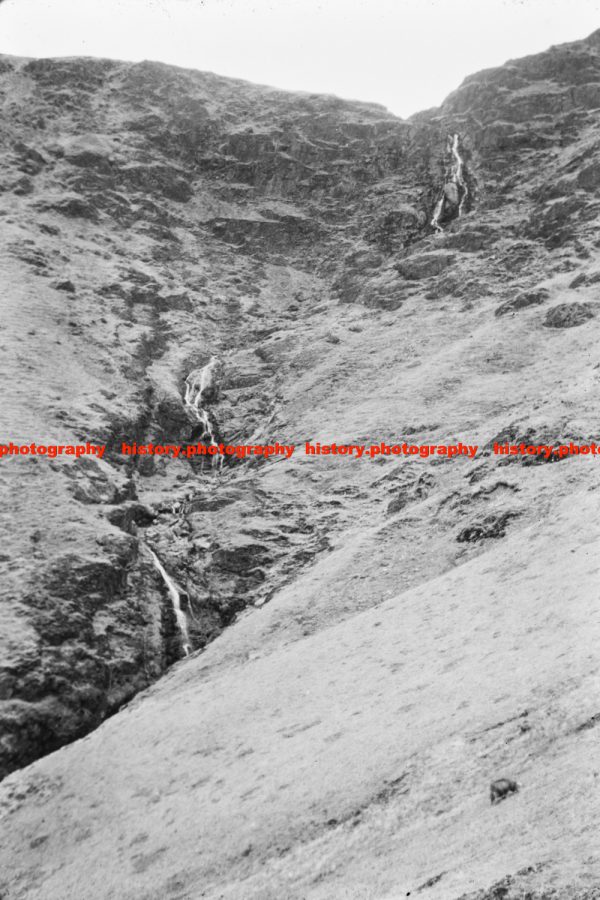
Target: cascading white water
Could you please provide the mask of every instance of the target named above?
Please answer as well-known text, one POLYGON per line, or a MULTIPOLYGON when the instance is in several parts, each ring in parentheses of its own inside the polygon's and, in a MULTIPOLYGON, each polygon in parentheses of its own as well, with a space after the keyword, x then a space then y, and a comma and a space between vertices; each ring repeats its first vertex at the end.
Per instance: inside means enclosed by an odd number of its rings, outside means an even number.
POLYGON ((213 355, 207 365, 199 369, 194 370, 186 377, 186 384, 185 401, 186 405, 193 406, 197 412, 202 402, 202 397, 206 390, 213 387, 216 373, 219 363, 218 358, 213 355))
POLYGON ((444 206, 444 195, 442 192, 442 195, 438 201, 435 208, 433 217, 431 221, 431 224, 437 231, 442 232, 443 230, 439 223, 439 219, 442 214, 444 206))
MULTIPOLYGON (((443 231, 440 221, 444 211, 446 200, 448 197, 450 186, 453 186, 454 193, 458 201, 457 217, 461 217, 464 204, 469 194, 468 187, 463 175, 464 167, 464 162, 459 152, 459 136, 456 132, 452 138, 448 137, 448 151, 452 154, 453 160, 451 171, 444 186, 440 197, 436 205, 430 225, 440 232, 443 231)), ((454 202, 454 197, 450 195, 451 202, 454 202)))
MULTIPOLYGON (((208 410, 202 406, 203 396, 206 392, 214 389, 217 371, 220 364, 217 356, 212 356, 206 366, 194 370, 187 376, 184 400, 186 406, 203 428, 201 436, 202 441, 207 440, 209 444, 218 444, 208 410)), ((223 457, 216 453, 212 458, 211 466, 220 471, 222 467, 223 457)))
POLYGON ((462 212, 462 208, 468 195, 468 188, 463 176, 463 172, 464 164, 462 158, 459 153, 459 135, 455 133, 453 137, 452 147, 452 151, 455 161, 455 166, 452 179, 457 186, 462 190, 462 196, 460 199, 458 210, 458 217, 460 217, 462 212))
POLYGON ((155 567, 160 574, 167 588, 171 601, 180 635, 183 651, 186 656, 191 652, 191 646, 188 629, 186 616, 181 607, 180 596, 179 591, 154 552, 149 547, 148 549, 155 567))

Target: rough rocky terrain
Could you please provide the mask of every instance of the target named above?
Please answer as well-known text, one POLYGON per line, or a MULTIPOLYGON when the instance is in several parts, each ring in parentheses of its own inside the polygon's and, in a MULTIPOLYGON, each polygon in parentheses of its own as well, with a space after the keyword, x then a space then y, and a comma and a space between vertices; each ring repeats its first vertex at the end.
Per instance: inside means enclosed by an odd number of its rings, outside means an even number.
POLYGON ((599 375, 600 31, 591 38, 471 76, 438 108, 403 122, 376 105, 281 91, 154 63, 0 58, 4 164, 0 180, 3 291, 1 333, 2 443, 106 443, 103 459, 3 457, 0 752, 2 829, 0 890, 4 900, 302 900, 423 898, 427 900, 589 900, 600 897, 598 765, 598 469, 595 455, 542 461, 492 455, 494 442, 600 443, 596 398, 599 375), (222 361, 223 379, 209 406, 219 436, 228 442, 466 443, 480 446, 476 459, 309 457, 235 461, 219 470, 199 461, 122 456, 120 442, 186 443, 195 427, 184 401, 185 378, 215 355, 222 361), (458 134, 466 194, 461 214, 449 203, 437 229, 430 223, 453 162, 447 138, 458 134), (182 595, 193 654, 185 659, 173 607, 150 551, 156 553, 182 595), (499 776, 518 779, 520 791, 492 807, 488 784, 499 776))

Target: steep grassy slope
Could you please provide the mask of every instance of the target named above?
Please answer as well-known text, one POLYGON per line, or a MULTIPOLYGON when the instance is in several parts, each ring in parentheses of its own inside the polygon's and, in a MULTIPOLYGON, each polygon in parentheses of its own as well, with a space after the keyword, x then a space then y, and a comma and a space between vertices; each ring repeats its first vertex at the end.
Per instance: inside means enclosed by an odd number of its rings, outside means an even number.
POLYGON ((108 445, 101 462, 1 459, 5 516, 21 505, 7 532, 6 629, 9 654, 2 675, 4 772, 82 734, 152 681, 182 654, 173 614, 147 548, 153 548, 188 597, 187 619, 197 656, 185 660, 89 736, 6 778, 1 792, 7 839, 2 854, 6 898, 95 898, 400 898, 590 898, 598 894, 596 773, 590 749, 598 719, 596 456, 545 463, 493 457, 492 440, 553 443, 600 441, 596 413, 598 240, 600 39, 593 37, 469 78, 441 107, 403 123, 376 106, 282 92, 153 64, 132 65, 90 60, 4 61, 7 166, 3 174, 6 294, 4 440, 91 440, 108 445), (307 457, 235 463, 219 473, 195 461, 122 458, 120 441, 186 442, 194 428, 183 402, 184 378, 214 354, 224 361, 224 380, 211 412, 226 441, 467 443, 480 446, 475 460, 307 457), (447 135, 459 134, 469 193, 464 215, 436 231, 429 224, 449 166, 447 135), (521 781, 520 793, 490 808, 488 782, 503 774, 521 781))
POLYGON ((84 876, 87 897, 196 897, 403 897, 435 876, 444 876, 422 896, 447 898, 532 865, 540 869, 528 876, 535 897, 576 897, 596 870, 599 809, 593 732, 585 727, 597 712, 598 665, 593 621, 598 577, 597 530, 582 541, 581 520, 594 516, 595 498, 586 492, 578 497, 578 512, 557 501, 551 514, 498 547, 445 575, 301 640, 258 645, 241 623, 234 627, 238 640, 236 660, 223 660, 227 641, 218 638, 203 656, 184 665, 91 736, 38 763, 8 790, 8 804, 15 803, 5 860, 13 897, 76 897, 84 876), (497 807, 490 807, 486 785, 495 775, 507 771, 520 777, 521 794, 497 807))

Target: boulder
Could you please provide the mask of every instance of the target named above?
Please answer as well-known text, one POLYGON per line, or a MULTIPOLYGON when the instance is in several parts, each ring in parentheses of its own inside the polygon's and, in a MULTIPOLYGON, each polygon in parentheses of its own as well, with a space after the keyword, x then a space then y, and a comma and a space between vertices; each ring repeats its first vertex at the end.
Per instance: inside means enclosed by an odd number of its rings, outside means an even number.
POLYGON ((76 289, 72 281, 70 280, 64 280, 56 283, 55 288, 57 290, 69 293, 75 293, 76 289))

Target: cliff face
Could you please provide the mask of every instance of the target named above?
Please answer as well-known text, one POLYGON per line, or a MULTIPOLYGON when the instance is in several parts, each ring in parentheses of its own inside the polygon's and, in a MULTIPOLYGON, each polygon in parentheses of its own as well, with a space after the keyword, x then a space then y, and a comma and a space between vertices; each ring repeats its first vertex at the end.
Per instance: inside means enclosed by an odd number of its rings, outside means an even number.
POLYGON ((594 686, 597 682, 595 457, 494 458, 492 443, 600 443, 594 388, 597 378, 600 37, 596 35, 471 77, 440 107, 401 122, 378 106, 279 91, 157 64, 90 60, 0 60, 4 163, 0 182, 3 228, 2 443, 106 445, 103 458, 1 458, 4 548, 0 764, 4 774, 90 731, 184 656, 184 643, 168 585, 179 594, 190 648, 207 650, 186 660, 93 733, 4 781, 2 799, 7 828, 4 890, 12 898, 79 898, 84 877, 87 898, 304 898, 421 896, 431 898, 553 897, 591 898, 598 889, 593 765, 585 754, 597 719, 594 686), (203 431, 185 398, 185 377, 219 359, 219 384, 204 403, 216 436, 227 443, 466 443, 480 447, 475 459, 305 457, 299 448, 289 460, 229 459, 220 470, 204 460, 122 455, 121 444, 185 444, 203 431), (517 776, 523 787, 517 796, 490 810, 486 785, 499 774, 517 776))

